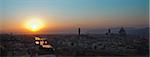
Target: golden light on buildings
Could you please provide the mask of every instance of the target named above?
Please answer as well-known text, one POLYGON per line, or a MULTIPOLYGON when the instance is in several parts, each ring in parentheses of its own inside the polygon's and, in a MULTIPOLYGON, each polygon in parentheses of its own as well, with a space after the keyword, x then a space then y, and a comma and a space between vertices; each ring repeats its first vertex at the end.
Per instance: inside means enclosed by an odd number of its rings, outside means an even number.
POLYGON ((43 38, 35 37, 35 40, 46 40, 46 38, 43 38))
POLYGON ((36 45, 40 45, 44 48, 53 48, 52 45, 48 44, 48 40, 47 42, 46 38, 35 37, 35 39, 34 37, 35 43, 36 45))
POLYGON ((54 48, 50 45, 42 45, 43 48, 54 48))
POLYGON ((35 41, 35 44, 40 44, 40 42, 39 41, 35 41))

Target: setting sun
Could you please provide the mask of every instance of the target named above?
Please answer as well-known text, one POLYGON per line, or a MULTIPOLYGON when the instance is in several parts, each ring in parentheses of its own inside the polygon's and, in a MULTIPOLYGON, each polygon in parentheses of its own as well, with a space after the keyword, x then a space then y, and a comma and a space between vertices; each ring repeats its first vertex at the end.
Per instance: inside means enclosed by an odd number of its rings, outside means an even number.
POLYGON ((39 18, 33 18, 29 20, 28 20, 25 25, 25 27, 29 30, 33 32, 37 32, 38 31, 44 27, 44 25, 43 21, 39 18))

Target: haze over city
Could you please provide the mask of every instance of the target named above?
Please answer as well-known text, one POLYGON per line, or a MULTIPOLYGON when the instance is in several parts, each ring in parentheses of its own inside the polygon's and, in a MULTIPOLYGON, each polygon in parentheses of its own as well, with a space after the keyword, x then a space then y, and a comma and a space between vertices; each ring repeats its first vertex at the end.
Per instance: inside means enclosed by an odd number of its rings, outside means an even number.
POLYGON ((0 57, 117 57, 149 57, 149 28, 149 0, 0 0, 0 57))

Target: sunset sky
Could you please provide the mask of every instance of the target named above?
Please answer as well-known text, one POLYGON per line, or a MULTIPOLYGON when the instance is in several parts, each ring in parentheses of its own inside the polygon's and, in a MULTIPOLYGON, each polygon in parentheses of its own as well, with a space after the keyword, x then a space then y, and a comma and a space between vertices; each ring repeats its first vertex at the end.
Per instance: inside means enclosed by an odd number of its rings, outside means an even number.
POLYGON ((148 19, 149 13, 149 1, 147 0, 0 0, 0 26, 1 24, 0 32, 11 32, 22 33, 26 33, 31 32, 25 28, 24 24, 34 17, 37 18, 41 19, 44 23, 45 27, 38 32, 45 33, 55 33, 69 30, 73 30, 79 27, 86 29, 96 28, 100 28, 119 27, 123 26, 126 27, 147 27, 149 23, 148 21, 150 20, 148 19))

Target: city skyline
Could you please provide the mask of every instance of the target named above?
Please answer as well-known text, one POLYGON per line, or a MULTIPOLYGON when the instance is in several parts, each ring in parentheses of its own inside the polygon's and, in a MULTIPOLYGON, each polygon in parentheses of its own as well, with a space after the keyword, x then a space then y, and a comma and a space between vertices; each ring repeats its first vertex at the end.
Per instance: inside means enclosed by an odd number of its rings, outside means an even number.
POLYGON ((28 20, 29 20, 33 17, 39 18, 42 20, 43 20, 45 27, 38 32, 42 33, 58 33, 62 31, 72 30, 76 30, 79 27, 85 29, 102 28, 121 27, 149 27, 149 17, 148 19, 149 13, 149 5, 148 0, 81 0, 60 0, 62 1, 54 0, 0 0, 1 1, 0 12, 0 22, 1 26, 0 31, 3 32, 11 32, 26 33, 31 32, 25 28, 24 23, 28 20))

